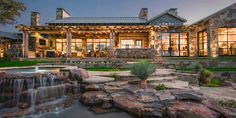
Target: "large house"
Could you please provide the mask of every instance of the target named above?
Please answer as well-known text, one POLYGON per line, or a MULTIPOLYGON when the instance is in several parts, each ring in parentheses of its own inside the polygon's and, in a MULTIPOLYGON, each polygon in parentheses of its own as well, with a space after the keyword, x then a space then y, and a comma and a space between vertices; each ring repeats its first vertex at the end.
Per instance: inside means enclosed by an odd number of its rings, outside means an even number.
POLYGON ((121 58, 146 58, 158 56, 173 57, 206 57, 229 56, 236 56, 236 2, 230 6, 207 17, 191 25, 185 25, 186 19, 179 16, 176 8, 172 8, 152 18, 148 18, 148 8, 142 8, 138 17, 72 17, 69 12, 62 8, 58 8, 56 11, 56 19, 48 22, 44 25, 40 25, 40 13, 36 12, 31 12, 31 26, 22 25, 18 25, 17 29, 23 32, 23 57, 29 58, 44 57, 108 57, 113 56, 121 58))

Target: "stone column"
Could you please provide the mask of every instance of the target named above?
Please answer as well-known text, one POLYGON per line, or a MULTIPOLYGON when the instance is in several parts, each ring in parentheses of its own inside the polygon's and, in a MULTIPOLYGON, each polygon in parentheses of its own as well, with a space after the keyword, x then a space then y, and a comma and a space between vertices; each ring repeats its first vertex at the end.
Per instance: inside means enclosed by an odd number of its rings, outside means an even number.
POLYGON ((27 31, 23 31, 23 38, 22 49, 23 47, 22 53, 22 57, 27 58, 28 58, 29 48, 28 49, 29 41, 29 32, 27 31))
POLYGON ((66 35, 67 41, 66 39, 67 49, 67 57, 71 57, 71 46, 72 34, 70 29, 67 29, 66 35))

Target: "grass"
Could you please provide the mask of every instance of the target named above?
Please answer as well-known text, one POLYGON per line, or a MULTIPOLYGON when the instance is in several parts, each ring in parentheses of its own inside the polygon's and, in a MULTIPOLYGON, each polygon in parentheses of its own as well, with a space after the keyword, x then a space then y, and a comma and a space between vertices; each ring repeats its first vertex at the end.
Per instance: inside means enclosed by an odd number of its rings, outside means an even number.
POLYGON ((126 71, 130 69, 118 69, 110 68, 102 67, 98 67, 96 68, 86 68, 86 70, 91 71, 105 71, 109 72, 120 71, 126 71))
POLYGON ((0 67, 16 67, 29 66, 33 66, 38 64, 39 63, 51 63, 47 61, 0 61, 0 67))
MULTIPOLYGON (((234 71, 232 72, 236 71, 236 67, 221 67, 217 68, 205 68, 213 72, 223 72, 234 71)), ((180 71, 193 71, 193 69, 191 68, 178 68, 175 70, 180 71)))

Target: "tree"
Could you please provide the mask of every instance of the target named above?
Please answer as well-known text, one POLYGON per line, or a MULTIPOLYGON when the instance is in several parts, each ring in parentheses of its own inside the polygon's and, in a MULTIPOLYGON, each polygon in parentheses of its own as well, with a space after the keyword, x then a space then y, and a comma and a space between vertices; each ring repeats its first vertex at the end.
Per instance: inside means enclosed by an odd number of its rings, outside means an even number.
POLYGON ((21 16, 21 12, 23 12, 27 9, 26 8, 23 3, 16 0, 0 0, 0 25, 13 24, 15 23, 17 17, 21 16))
POLYGON ((137 78, 141 79, 140 82, 140 87, 143 88, 147 88, 147 83, 146 79, 152 74, 155 72, 156 68, 156 66, 148 61, 147 60, 143 60, 135 64, 131 67, 131 73, 137 77, 137 78))

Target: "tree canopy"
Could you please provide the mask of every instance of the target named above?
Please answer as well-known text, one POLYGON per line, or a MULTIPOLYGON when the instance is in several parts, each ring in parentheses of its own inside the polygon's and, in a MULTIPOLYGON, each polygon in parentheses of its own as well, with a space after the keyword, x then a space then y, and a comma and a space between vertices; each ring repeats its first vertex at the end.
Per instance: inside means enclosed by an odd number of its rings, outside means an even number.
POLYGON ((0 25, 13 24, 15 23, 17 17, 21 16, 21 13, 25 11, 26 9, 26 8, 23 3, 18 1, 19 0, 0 0, 0 25))

